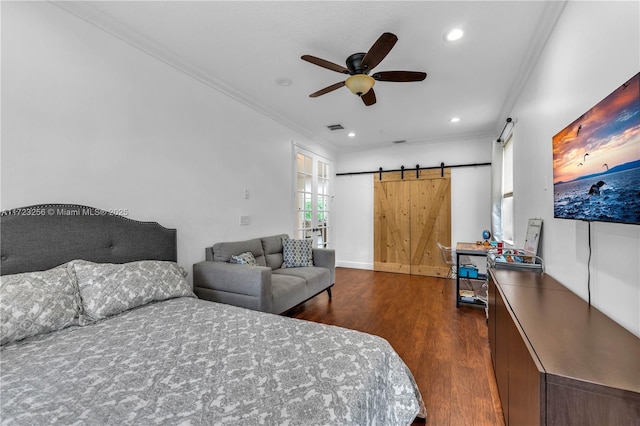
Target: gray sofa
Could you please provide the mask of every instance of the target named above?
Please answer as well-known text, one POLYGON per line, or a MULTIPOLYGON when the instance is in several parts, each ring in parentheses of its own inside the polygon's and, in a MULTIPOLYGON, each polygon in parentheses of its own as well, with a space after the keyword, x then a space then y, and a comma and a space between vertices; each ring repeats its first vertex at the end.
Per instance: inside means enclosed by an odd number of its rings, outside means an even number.
POLYGON ((272 236, 244 241, 218 243, 205 249, 206 260, 193 265, 194 291, 199 298, 271 313, 280 314, 326 290, 331 298, 331 288, 335 282, 335 252, 331 249, 313 249, 313 266, 283 268, 283 238, 289 238, 286 234, 272 236), (259 266, 230 263, 231 257, 251 251, 259 266))

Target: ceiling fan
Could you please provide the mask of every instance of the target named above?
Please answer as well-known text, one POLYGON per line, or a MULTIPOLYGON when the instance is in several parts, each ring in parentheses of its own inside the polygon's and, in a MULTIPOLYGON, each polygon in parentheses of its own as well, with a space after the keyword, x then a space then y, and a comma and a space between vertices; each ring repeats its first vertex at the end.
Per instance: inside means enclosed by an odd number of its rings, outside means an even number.
POLYGON ((330 70, 349 75, 346 80, 329 86, 309 95, 312 99, 345 86, 353 93, 361 97, 365 105, 369 106, 376 103, 376 97, 373 88, 376 81, 400 82, 415 82, 424 80, 428 74, 423 72, 411 71, 385 71, 369 74, 387 55, 398 40, 397 36, 391 33, 384 32, 372 46, 367 53, 356 53, 349 56, 346 61, 347 68, 323 59, 308 55, 303 55, 301 59, 330 70))

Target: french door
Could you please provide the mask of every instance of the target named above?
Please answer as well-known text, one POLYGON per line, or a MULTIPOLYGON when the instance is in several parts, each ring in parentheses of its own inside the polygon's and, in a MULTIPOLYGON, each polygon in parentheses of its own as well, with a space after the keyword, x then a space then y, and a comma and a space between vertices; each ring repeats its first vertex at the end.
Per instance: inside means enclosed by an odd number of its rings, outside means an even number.
POLYGON ((296 205, 295 209, 296 223, 296 238, 313 239, 313 247, 326 248, 331 247, 331 207, 333 199, 331 192, 331 172, 332 166, 329 160, 309 151, 296 147, 295 152, 295 193, 296 205))

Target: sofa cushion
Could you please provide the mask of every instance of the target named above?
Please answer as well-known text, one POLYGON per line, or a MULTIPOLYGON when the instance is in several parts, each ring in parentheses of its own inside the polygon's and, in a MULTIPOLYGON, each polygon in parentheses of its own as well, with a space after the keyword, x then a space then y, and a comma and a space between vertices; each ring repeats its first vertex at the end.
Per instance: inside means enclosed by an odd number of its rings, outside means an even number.
POLYGON ((312 255, 312 239, 283 239, 283 261, 282 268, 291 268, 298 267, 313 266, 312 255))
POLYGON ((214 257, 214 261, 225 262, 229 262, 232 255, 239 255, 246 252, 251 252, 256 260, 259 266, 267 266, 266 263, 261 241, 259 238, 244 241, 216 243, 212 246, 214 257))
POLYGON ((331 283, 331 275, 329 269, 321 267, 298 267, 296 268, 284 268, 272 271, 272 281, 275 277, 286 276, 293 276, 301 278, 305 280, 307 285, 308 294, 308 298, 326 289, 331 283))
POLYGON ((266 261, 266 265, 272 269, 277 269, 281 267, 283 262, 283 239, 289 238, 287 234, 274 235, 276 236, 265 237, 261 239, 264 253, 266 261))
POLYGON ((273 301, 272 312, 277 313, 281 313, 305 300, 309 297, 307 291, 305 279, 291 275, 272 275, 271 280, 271 285, 273 301))

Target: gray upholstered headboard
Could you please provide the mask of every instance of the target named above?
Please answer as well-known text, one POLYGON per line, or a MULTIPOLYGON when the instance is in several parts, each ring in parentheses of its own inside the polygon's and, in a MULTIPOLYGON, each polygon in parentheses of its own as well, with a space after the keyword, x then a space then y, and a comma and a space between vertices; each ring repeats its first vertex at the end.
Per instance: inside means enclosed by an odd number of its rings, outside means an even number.
POLYGON ((140 222, 91 207, 68 204, 44 204, 3 211, 0 226, 0 274, 3 275, 49 269, 74 259, 83 259, 95 262, 108 263, 123 263, 140 260, 162 260, 177 261, 176 230, 165 228, 155 222, 140 222))

